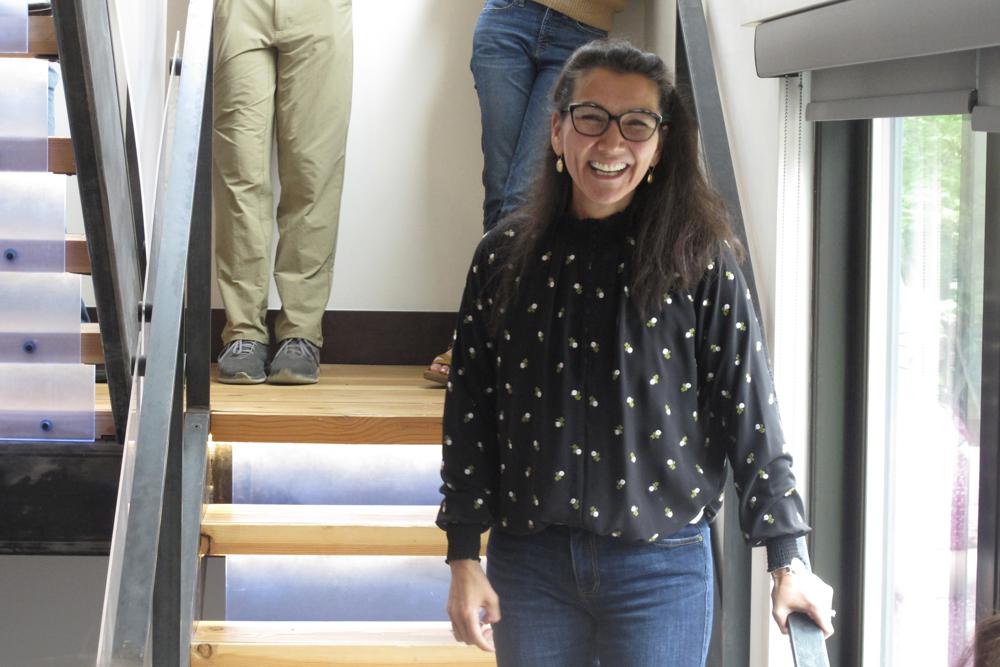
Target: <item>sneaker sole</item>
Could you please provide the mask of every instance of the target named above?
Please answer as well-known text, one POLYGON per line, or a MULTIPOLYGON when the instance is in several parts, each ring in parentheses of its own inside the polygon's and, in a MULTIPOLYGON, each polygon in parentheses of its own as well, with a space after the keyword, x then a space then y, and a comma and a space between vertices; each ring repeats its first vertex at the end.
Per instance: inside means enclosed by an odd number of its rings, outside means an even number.
POLYGON ((283 369, 275 373, 270 374, 267 378, 267 382, 271 384, 286 385, 294 385, 313 384, 318 383, 318 376, 308 376, 299 374, 287 369, 283 369))
POLYGON ((245 373, 240 373, 230 376, 224 376, 220 375, 217 379, 221 384, 249 385, 262 384, 267 380, 266 376, 253 377, 245 373))

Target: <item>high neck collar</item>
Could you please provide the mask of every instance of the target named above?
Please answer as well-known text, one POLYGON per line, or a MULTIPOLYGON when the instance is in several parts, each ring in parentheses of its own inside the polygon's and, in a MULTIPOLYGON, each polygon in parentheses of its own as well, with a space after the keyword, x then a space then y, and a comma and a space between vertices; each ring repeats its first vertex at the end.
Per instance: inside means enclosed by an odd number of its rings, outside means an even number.
POLYGON ((596 234, 602 237, 610 237, 621 238, 631 231, 633 226, 633 216, 630 209, 626 208, 622 211, 601 219, 587 218, 578 218, 568 211, 563 213, 560 217, 558 223, 559 230, 574 236, 596 234))

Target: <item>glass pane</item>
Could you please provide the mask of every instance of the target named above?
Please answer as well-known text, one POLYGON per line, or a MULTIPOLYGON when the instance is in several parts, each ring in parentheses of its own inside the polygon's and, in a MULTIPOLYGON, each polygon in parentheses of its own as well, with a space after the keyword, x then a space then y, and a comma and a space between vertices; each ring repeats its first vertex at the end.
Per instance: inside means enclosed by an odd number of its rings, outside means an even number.
POLYGON ((0 172, 0 271, 61 272, 65 271, 65 206, 66 176, 35 172, 0 172))
POLYGON ((900 118, 890 123, 890 157, 886 174, 874 169, 875 178, 890 178, 887 216, 872 222, 888 225, 888 256, 872 256, 873 267, 888 267, 883 287, 885 311, 872 311, 872 319, 886 318, 882 351, 873 344, 872 373, 884 373, 882 426, 872 425, 870 433, 884 433, 882 440, 870 439, 869 448, 884 456, 884 488, 869 497, 867 513, 882 513, 885 543, 868 547, 869 567, 875 553, 881 563, 881 610, 866 609, 866 613, 882 614, 881 665, 954 665, 968 644, 974 624, 982 340, 985 134, 972 134, 967 116, 900 118))
POLYGON ((78 364, 4 364, 0 369, 0 440, 68 440, 93 441, 95 437, 95 387, 94 366, 78 364))
POLYGON ((0 116, 0 171, 48 171, 48 91, 49 69, 47 61, 32 59, 0 59, 0 87, 4 94, 0 116))
POLYGON ((28 49, 28 0, 0 0, 0 53, 26 53, 28 49))

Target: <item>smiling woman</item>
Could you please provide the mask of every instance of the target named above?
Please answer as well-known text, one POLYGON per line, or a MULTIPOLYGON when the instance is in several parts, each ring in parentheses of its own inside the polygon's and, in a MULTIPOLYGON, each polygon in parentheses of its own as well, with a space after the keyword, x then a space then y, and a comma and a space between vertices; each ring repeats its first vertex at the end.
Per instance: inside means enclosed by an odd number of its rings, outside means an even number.
POLYGON ((809 531, 784 445, 763 338, 738 261, 739 251, 718 198, 699 169, 697 127, 658 57, 620 41, 600 40, 579 48, 568 61, 554 89, 549 144, 533 175, 535 187, 528 202, 482 239, 468 274, 445 402, 441 507, 437 524, 447 532, 452 578, 448 609, 457 640, 496 650, 500 666, 620 664, 704 666, 712 623, 713 581, 707 523, 716 515, 728 459, 741 497, 740 520, 746 541, 766 548, 775 578, 773 616, 783 629, 790 610, 806 611, 830 635, 832 589, 798 566, 797 537, 809 531), (487 573, 478 564, 481 533, 490 527, 487 573))
POLYGON ((666 132, 659 110, 658 92, 654 83, 641 74, 619 74, 609 69, 599 68, 589 72, 578 83, 574 96, 577 101, 552 114, 552 148, 565 164, 573 183, 572 212, 579 218, 603 218, 623 210, 629 205, 641 180, 652 175, 661 153, 662 136, 656 129, 666 132), (614 119, 616 130, 608 131, 614 119))

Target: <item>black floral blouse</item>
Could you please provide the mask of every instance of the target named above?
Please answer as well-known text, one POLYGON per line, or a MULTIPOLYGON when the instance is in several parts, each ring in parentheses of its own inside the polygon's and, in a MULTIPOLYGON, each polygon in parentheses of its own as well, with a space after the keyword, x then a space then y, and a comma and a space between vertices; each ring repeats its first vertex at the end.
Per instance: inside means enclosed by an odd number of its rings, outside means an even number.
POLYGON ((656 541, 716 508, 724 488, 726 459, 732 466, 740 498, 739 517, 745 538, 753 545, 767 544, 772 568, 796 554, 794 538, 809 531, 783 439, 766 351, 745 280, 733 257, 726 253, 707 266, 702 280, 688 290, 665 293, 658 313, 643 318, 630 300, 628 282, 635 242, 627 213, 602 220, 578 220, 565 215, 554 226, 530 272, 519 278, 518 296, 503 315, 503 330, 493 336, 489 322, 499 271, 509 270, 503 249, 516 232, 511 227, 495 229, 479 243, 468 277, 460 310, 444 412, 442 501, 436 523, 449 534, 448 560, 478 557, 481 533, 492 526, 513 534, 529 534, 560 523, 631 541, 656 541))

